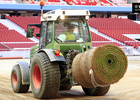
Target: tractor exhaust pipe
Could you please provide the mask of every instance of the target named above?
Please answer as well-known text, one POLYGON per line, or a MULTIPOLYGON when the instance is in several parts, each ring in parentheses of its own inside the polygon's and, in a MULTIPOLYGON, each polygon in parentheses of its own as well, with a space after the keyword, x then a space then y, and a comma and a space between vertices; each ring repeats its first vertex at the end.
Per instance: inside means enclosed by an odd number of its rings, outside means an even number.
POLYGON ((91 49, 80 54, 76 55, 76 56, 73 61, 72 66, 72 73, 74 77, 74 78, 78 84, 85 88, 90 88, 99 86, 102 87, 112 84, 117 83, 124 75, 127 69, 128 63, 127 57, 122 49, 117 46, 109 44, 108 44, 95 48, 96 49, 91 49))

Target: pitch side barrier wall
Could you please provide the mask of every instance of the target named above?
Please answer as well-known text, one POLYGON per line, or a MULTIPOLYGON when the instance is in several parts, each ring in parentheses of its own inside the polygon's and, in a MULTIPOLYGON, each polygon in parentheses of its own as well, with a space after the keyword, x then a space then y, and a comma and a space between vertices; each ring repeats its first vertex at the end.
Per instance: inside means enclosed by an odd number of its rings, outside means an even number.
POLYGON ((18 49, 20 50, 10 51, 0 51, 0 58, 7 58, 5 57, 13 59, 14 58, 19 57, 26 58, 30 58, 30 50, 24 50, 18 49))
MULTIPOLYGON (((73 6, 69 5, 65 6, 61 5, 46 5, 43 7, 44 11, 56 10, 57 9, 87 9, 91 12, 123 12, 128 13, 132 12, 132 7, 118 7, 108 6, 110 7, 102 6, 78 6, 80 5, 76 6, 73 6)), ((26 4, 0 4, 0 10, 3 11, 3 10, 6 11, 40 11, 41 7, 40 9, 40 5, 26 4)))

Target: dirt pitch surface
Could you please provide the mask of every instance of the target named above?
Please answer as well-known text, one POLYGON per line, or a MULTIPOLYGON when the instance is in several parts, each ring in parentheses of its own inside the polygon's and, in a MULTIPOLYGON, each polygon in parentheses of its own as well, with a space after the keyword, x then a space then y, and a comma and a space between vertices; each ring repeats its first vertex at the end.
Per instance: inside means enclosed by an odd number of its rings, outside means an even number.
MULTIPOLYGON (((108 93, 104 96, 86 96, 82 90, 80 86, 73 86, 71 90, 67 91, 61 91, 59 92, 57 97, 55 100, 92 100, 140 100, 140 56, 128 56, 128 68, 126 73, 123 79, 121 79, 118 83, 111 85, 111 87, 108 93)), ((12 60, 0 60, 0 100, 37 100, 33 96, 31 89, 27 92, 29 93, 14 93, 12 90, 10 81, 10 77, 12 66, 16 64, 17 61, 27 61, 29 64, 29 59, 16 59, 12 60)))

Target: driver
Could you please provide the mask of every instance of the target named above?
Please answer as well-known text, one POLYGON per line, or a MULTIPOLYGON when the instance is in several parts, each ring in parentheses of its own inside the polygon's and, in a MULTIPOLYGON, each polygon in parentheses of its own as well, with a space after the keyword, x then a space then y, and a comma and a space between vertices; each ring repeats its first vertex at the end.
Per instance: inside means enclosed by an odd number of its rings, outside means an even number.
POLYGON ((75 36, 73 34, 74 30, 74 26, 70 25, 69 24, 67 31, 66 31, 59 36, 58 37, 59 39, 63 41, 68 40, 75 40, 75 36))
POLYGON ((73 34, 74 30, 74 26, 69 26, 67 31, 62 34, 65 34, 66 38, 66 40, 75 40, 75 36, 73 34))

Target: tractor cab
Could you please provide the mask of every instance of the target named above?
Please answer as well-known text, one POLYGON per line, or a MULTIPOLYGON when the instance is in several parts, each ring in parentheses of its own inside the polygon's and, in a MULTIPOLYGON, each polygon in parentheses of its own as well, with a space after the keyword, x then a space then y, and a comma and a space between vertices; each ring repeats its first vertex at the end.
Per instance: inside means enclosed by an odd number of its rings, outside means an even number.
MULTIPOLYGON (((50 11, 44 14, 42 14, 41 19, 41 24, 35 26, 38 27, 40 26, 40 34, 37 34, 35 35, 40 37, 39 44, 39 49, 45 49, 60 50, 62 53, 71 49, 72 49, 80 50, 80 52, 85 51, 84 49, 88 49, 87 50, 92 47, 92 44, 88 22, 90 14, 91 13, 87 10, 63 9, 57 9, 59 10, 50 11)), ((27 36, 28 37, 33 37, 33 32, 34 32, 32 28, 29 28, 29 26, 34 26, 32 25, 28 25, 27 36)), ((32 49, 31 50, 32 52, 32 49)))

